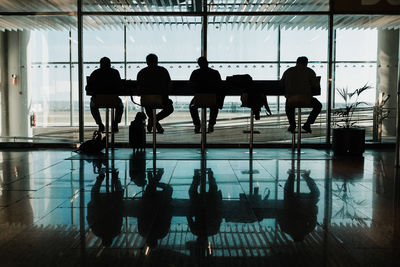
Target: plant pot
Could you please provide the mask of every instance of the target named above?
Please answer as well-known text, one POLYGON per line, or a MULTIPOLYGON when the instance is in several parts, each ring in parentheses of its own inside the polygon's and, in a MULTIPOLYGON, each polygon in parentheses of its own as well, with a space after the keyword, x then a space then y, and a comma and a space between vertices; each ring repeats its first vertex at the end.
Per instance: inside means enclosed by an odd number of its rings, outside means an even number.
POLYGON ((365 129, 359 128, 334 128, 333 133, 332 148, 335 156, 361 156, 365 150, 365 129))

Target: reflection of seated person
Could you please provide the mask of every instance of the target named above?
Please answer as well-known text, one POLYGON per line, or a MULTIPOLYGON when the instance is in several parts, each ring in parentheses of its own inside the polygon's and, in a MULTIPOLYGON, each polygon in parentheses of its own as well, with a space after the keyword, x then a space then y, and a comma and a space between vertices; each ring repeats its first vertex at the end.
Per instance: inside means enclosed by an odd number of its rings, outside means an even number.
MULTIPOLYGON (((146 62, 148 66, 139 71, 137 77, 137 81, 138 85, 141 95, 162 95, 163 108, 156 116, 156 129, 158 133, 163 133, 164 130, 159 122, 160 121, 170 115, 173 111, 173 105, 172 100, 169 99, 168 94, 169 88, 171 83, 171 79, 167 69, 158 65, 158 57, 154 54, 149 54, 146 58, 146 62)), ((148 123, 147 128, 148 132, 151 132, 153 127, 153 116, 151 107, 145 107, 145 111, 148 117, 148 123)))
MULTIPOLYGON (((197 62, 198 62, 200 68, 193 71, 190 77, 190 81, 193 85, 195 89, 195 93, 203 93, 218 94, 219 88, 220 90, 221 77, 218 71, 208 67, 208 62, 206 57, 200 57, 197 62)), ((210 107, 210 116, 208 128, 209 133, 213 132, 217 117, 218 113, 218 108, 222 108, 223 104, 223 96, 217 95, 217 103, 218 107, 210 107)), ((196 107, 193 98, 190 103, 189 108, 193 123, 195 127, 194 132, 199 134, 200 130, 200 122, 198 110, 198 107, 196 107)))
POLYGON ((167 184, 158 182, 163 174, 163 169, 156 169, 155 176, 153 171, 148 171, 148 177, 149 183, 144 192, 140 212, 138 218, 138 228, 139 234, 145 238, 147 245, 151 248, 155 248, 157 244, 157 240, 161 239, 167 235, 169 231, 172 218, 172 207, 171 205, 173 188, 167 184))
POLYGON ((138 151, 132 155, 132 157, 129 161, 129 175, 132 181, 138 186, 145 186, 146 184, 146 165, 145 152, 142 151, 138 151))
POLYGON ((318 203, 320 192, 313 179, 309 177, 310 171, 303 172, 302 176, 306 182, 310 192, 306 193, 294 192, 295 184, 295 175, 292 170, 290 170, 288 179, 285 184, 284 189, 284 208, 278 215, 278 222, 281 229, 292 237, 295 242, 304 240, 305 236, 315 229, 317 221, 318 208, 316 204, 318 203))
POLYGON ((94 234, 102 239, 103 246, 108 247, 112 244, 114 238, 120 234, 121 228, 123 222, 122 209, 123 191, 120 180, 118 178, 118 171, 112 171, 112 192, 100 193, 101 184, 105 178, 104 172, 100 171, 95 183, 92 188, 91 193, 91 200, 88 204, 87 211, 87 219, 89 226, 94 234))
POLYGON ((289 125, 288 131, 293 133, 296 127, 295 114, 295 107, 288 105, 288 98, 293 97, 299 96, 302 98, 304 97, 306 101, 310 101, 310 106, 313 108, 306 122, 302 127, 306 132, 311 133, 311 124, 313 124, 321 110, 322 106, 320 102, 316 98, 312 96, 312 89, 320 87, 318 80, 315 73, 312 69, 307 67, 308 62, 308 58, 303 56, 298 58, 295 67, 292 67, 285 71, 281 79, 280 83, 285 89, 286 104, 285 109, 287 117, 288 117, 289 125))
MULTIPOLYGON (((103 132, 105 128, 102 122, 100 114, 99 109, 96 103, 96 94, 109 94, 113 92, 118 92, 121 88, 121 79, 118 70, 111 68, 111 63, 109 58, 103 57, 100 61, 100 68, 93 71, 89 78, 86 90, 92 94, 90 105, 90 109, 93 117, 96 123, 99 127, 99 131, 103 132)), ((124 106, 120 98, 118 97, 119 101, 117 108, 116 106, 115 120, 112 126, 112 132, 119 132, 118 125, 121 121, 124 106)))
POLYGON ((198 237, 198 245, 202 245, 207 241, 207 237, 218 233, 222 219, 221 213, 222 205, 222 192, 219 190, 211 169, 207 169, 205 170, 208 180, 209 186, 209 190, 205 192, 206 185, 201 183, 206 183, 205 176, 203 180, 201 170, 196 169, 193 177, 193 181, 189 189, 189 194, 191 206, 190 212, 190 216, 187 217, 188 224, 191 232, 198 237))

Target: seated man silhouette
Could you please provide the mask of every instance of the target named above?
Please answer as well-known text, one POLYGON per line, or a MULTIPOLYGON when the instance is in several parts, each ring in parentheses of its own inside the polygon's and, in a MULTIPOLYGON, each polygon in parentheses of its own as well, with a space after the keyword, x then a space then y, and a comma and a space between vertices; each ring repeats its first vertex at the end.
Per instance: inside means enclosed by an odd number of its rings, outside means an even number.
MULTIPOLYGON (((190 81, 193 85, 196 93, 217 93, 221 82, 221 77, 218 71, 208 67, 208 62, 206 57, 200 57, 197 61, 200 68, 193 71, 190 77, 190 81)), ((200 121, 199 117, 198 108, 195 104, 193 98, 189 106, 190 112, 194 126, 195 126, 194 133, 200 133, 200 121)), ((214 131, 214 126, 216 123, 218 112, 218 107, 210 107, 210 116, 208 128, 208 132, 210 133, 214 131)), ((222 108, 223 103, 221 101, 223 102, 223 98, 217 96, 217 100, 219 108, 222 108)))
POLYGON ((315 73, 312 69, 307 67, 308 62, 308 58, 304 56, 297 58, 296 66, 292 67, 285 71, 281 79, 280 83, 285 89, 286 104, 285 109, 289 122, 289 126, 288 131, 293 133, 296 127, 295 114, 295 107, 291 106, 288 102, 288 98, 298 96, 304 97, 305 99, 309 98, 310 104, 312 111, 304 125, 302 127, 306 132, 311 133, 311 124, 313 124, 321 110, 322 106, 320 102, 316 98, 312 96, 312 89, 320 86, 315 73))
MULTIPOLYGON (((95 121, 99 128, 99 131, 104 132, 105 127, 102 122, 98 106, 96 104, 96 94, 109 94, 114 91, 114 92, 118 92, 122 87, 120 75, 118 70, 111 68, 111 60, 107 57, 103 57, 100 61, 100 68, 93 71, 89 77, 87 86, 86 90, 94 94, 91 98, 90 107, 91 113, 95 121)), ((115 120, 112 126, 112 132, 119 132, 118 125, 121 121, 124 105, 119 97, 119 103, 116 109, 115 120)))
MULTIPOLYGON (((137 81, 139 89, 142 95, 161 95, 163 103, 163 108, 156 116, 156 128, 157 132, 162 134, 164 130, 159 122, 160 121, 170 115, 173 111, 173 105, 172 100, 170 100, 168 96, 168 92, 170 85, 171 79, 167 69, 158 65, 158 57, 154 54, 149 54, 146 58, 146 62, 148 66, 139 71, 137 77, 137 81)), ((153 120, 152 109, 149 107, 145 107, 145 111, 148 117, 148 123, 147 128, 148 132, 151 132, 153 127, 153 120)))

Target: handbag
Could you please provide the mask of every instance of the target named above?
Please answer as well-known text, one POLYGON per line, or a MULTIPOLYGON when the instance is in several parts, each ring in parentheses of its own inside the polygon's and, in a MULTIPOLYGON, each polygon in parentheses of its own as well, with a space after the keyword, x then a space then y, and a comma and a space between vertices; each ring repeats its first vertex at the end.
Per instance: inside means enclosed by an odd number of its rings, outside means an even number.
POLYGON ((204 93, 195 93, 194 98, 194 102, 193 102, 195 107, 203 108, 212 107, 217 107, 217 98, 216 94, 204 93))
POLYGON ((92 139, 86 141, 80 145, 80 146, 76 152, 80 152, 86 154, 100 154, 103 149, 105 149, 106 145, 106 138, 102 137, 102 133, 99 131, 94 131, 92 139))
POLYGON ((141 106, 143 106, 153 108, 163 108, 163 96, 161 95, 142 95, 141 98, 141 106))

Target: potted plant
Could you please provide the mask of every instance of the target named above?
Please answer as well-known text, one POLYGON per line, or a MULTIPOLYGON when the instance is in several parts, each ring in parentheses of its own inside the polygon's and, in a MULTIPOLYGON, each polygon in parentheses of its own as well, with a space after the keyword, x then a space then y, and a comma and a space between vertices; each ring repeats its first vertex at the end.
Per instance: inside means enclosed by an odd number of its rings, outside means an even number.
POLYGON ((332 148, 335 156, 351 155, 352 156, 361 156, 365 150, 365 129, 357 127, 356 126, 357 121, 353 117, 356 108, 362 104, 368 104, 359 100, 359 96, 365 91, 373 87, 366 84, 364 86, 353 91, 349 92, 348 88, 340 88, 336 90, 343 99, 344 101, 344 107, 338 109, 333 113, 339 118, 335 123, 337 127, 333 129, 332 141, 332 148))

